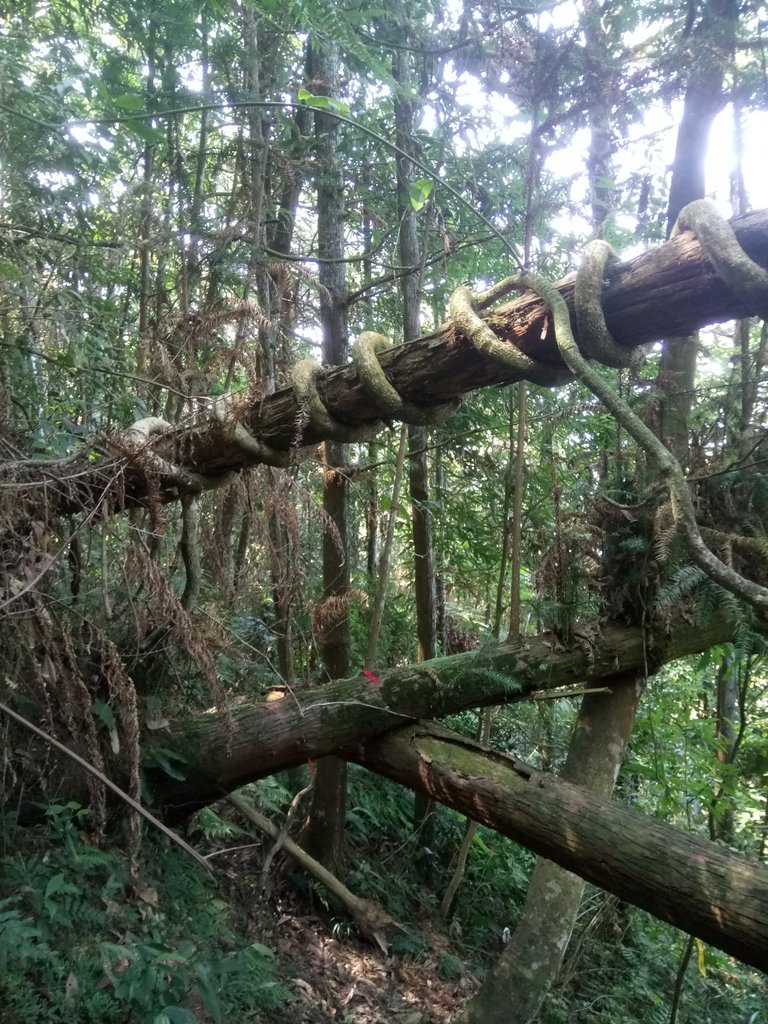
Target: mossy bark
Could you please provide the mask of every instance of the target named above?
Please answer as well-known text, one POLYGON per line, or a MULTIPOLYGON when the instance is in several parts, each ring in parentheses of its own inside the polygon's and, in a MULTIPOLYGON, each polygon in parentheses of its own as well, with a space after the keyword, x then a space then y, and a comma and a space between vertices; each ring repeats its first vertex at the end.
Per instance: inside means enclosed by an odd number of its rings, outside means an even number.
MULTIPOLYGON (((582 788, 540 772, 514 758, 483 749, 479 744, 424 722, 344 749, 348 757, 398 782, 423 791, 489 827, 512 838, 581 877, 759 969, 768 971, 768 867, 695 835, 687 834, 661 821, 600 798, 582 788)), ((495 1019, 509 1021, 509 991, 503 996, 506 1015, 495 1019)))
POLYGON ((382 673, 377 685, 360 674, 307 691, 286 694, 282 699, 244 703, 226 711, 212 711, 172 723, 168 732, 153 738, 158 747, 174 750, 186 758, 183 780, 172 778, 159 769, 145 770, 157 799, 171 820, 180 819, 250 781, 330 753, 342 745, 389 732, 416 719, 436 718, 470 708, 515 702, 537 691, 552 691, 577 684, 586 688, 598 687, 618 674, 645 670, 651 672, 667 662, 732 639, 733 627, 720 619, 703 628, 679 622, 668 635, 654 639, 638 627, 607 627, 590 647, 577 640, 565 647, 548 634, 442 658, 382 673))

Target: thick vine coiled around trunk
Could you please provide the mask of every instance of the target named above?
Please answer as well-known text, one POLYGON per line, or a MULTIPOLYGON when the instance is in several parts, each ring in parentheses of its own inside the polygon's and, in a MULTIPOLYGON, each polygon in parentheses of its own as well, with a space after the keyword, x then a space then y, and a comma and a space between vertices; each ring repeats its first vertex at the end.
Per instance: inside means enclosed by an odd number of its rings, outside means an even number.
POLYGON ((731 224, 720 215, 712 202, 703 199, 692 202, 681 211, 672 233, 672 237, 686 230, 691 230, 696 236, 707 258, 712 265, 717 275, 746 306, 763 319, 768 319, 768 272, 745 253, 738 240, 731 224))
MULTIPOLYGON (((527 272, 500 283, 483 296, 475 296, 466 285, 455 290, 450 301, 450 312, 455 324, 480 352, 505 364, 534 382, 552 387, 560 370, 532 359, 500 341, 476 312, 510 290, 531 290, 549 306, 559 351, 569 371, 597 396, 658 467, 669 488, 674 520, 686 543, 693 561, 714 581, 763 612, 768 612, 768 589, 745 578, 721 560, 705 545, 700 533, 688 484, 678 460, 603 378, 588 363, 575 341, 568 307, 556 287, 542 277, 527 272)), ((761 314, 768 312, 768 273, 743 252, 731 227, 708 201, 700 200, 684 208, 673 231, 693 230, 715 271, 740 300, 761 314)), ((589 245, 576 279, 575 300, 579 339, 587 357, 618 368, 628 364, 627 354, 616 342, 606 326, 601 299, 606 268, 616 257, 607 244, 599 240, 589 245)))
POLYGON ((360 336, 350 354, 359 376, 363 388, 367 396, 385 421, 397 419, 413 425, 436 425, 442 422, 455 412, 461 401, 456 400, 432 406, 407 400, 401 396, 387 378, 378 360, 378 353, 384 349, 391 347, 391 342, 382 334, 366 330, 360 336))
POLYGON ((455 289, 449 301, 449 312, 454 324, 479 352, 509 368, 534 383, 547 387, 552 387, 571 379, 570 374, 564 374, 562 368, 533 359, 512 345, 505 344, 498 339, 490 326, 478 316, 477 309, 487 306, 494 299, 511 290, 525 290, 529 288, 524 276, 507 278, 484 295, 476 296, 467 285, 455 289))
MULTIPOLYGON (((564 361, 573 374, 597 396, 658 467, 669 488, 674 519, 688 547, 692 559, 713 581, 745 600, 764 613, 768 611, 768 589, 748 580, 720 560, 704 543, 700 535, 690 491, 680 464, 660 440, 587 362, 580 352, 573 335, 568 308, 562 297, 553 285, 537 275, 525 274, 523 280, 548 306, 551 312, 559 351, 564 361)), ((596 262, 587 262, 579 273, 595 274, 600 268, 596 262)), ((704 212, 697 202, 696 218, 711 215, 711 208, 704 212)), ((601 288, 601 281, 594 280, 585 287, 601 288)), ((680 216, 687 215, 687 207, 680 216)))
POLYGON ((228 417, 228 412, 233 400, 233 395, 225 395, 218 399, 213 405, 214 418, 219 422, 237 447, 249 456, 260 463, 279 468, 286 468, 290 463, 290 451, 273 447, 251 433, 236 417, 228 417))
POLYGON ((301 412, 315 429, 329 439, 341 443, 352 443, 368 440, 378 432, 378 424, 359 426, 346 424, 329 413, 319 393, 316 382, 316 375, 323 368, 316 360, 302 359, 293 367, 292 384, 297 403, 301 412))
POLYGON ((609 266, 619 262, 618 256, 609 244, 603 240, 598 239, 587 245, 576 281, 574 293, 575 311, 580 346, 587 357, 614 368, 623 368, 630 365, 635 357, 634 351, 620 346, 615 340, 607 327, 602 305, 602 296, 604 281, 609 266))

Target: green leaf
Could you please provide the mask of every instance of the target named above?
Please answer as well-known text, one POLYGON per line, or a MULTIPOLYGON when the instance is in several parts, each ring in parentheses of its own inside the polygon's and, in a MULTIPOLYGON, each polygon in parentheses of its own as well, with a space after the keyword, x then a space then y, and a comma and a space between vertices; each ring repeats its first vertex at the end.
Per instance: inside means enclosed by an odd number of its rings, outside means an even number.
POLYGON ((21 281, 22 275, 18 268, 12 263, 4 259, 0 259, 0 278, 12 281, 21 281))
POLYGON ((70 890, 70 886, 66 880, 64 874, 60 873, 53 876, 49 881, 45 890, 45 899, 47 899, 54 894, 66 892, 70 890))
POLYGON ((429 179, 420 178, 413 182, 410 188, 410 201, 414 211, 418 212, 426 203, 434 187, 434 182, 429 179))
POLYGON ((137 94, 125 94, 112 99, 114 105, 127 110, 140 111, 144 109, 145 105, 145 98, 137 94))
POLYGON ((213 1021, 218 1022, 222 1020, 222 1013, 218 998, 214 989, 211 984, 209 970, 204 964, 197 964, 196 971, 198 982, 198 990, 213 1021))
POLYGON ((169 1005, 164 1007, 162 1011, 154 1017, 153 1024, 196 1024, 196 1017, 192 1012, 176 1005, 169 1005))
POLYGON ((103 724, 111 728, 115 726, 115 718, 111 707, 102 701, 96 700, 94 703, 93 708, 94 712, 103 724))
POLYGON ((260 956, 266 959, 274 960, 275 955, 273 950, 266 946, 258 942, 254 942, 249 947, 250 950, 260 956))
POLYGON ((332 97, 312 94, 307 90, 302 88, 298 90, 297 98, 299 102, 311 107, 346 117, 350 116, 350 109, 348 105, 332 97))
POLYGON ((159 748, 153 752, 146 762, 148 766, 161 768, 164 772, 172 778, 182 781, 186 778, 185 774, 178 769, 172 762, 176 762, 176 764, 184 764, 188 763, 187 759, 182 755, 174 751, 167 748, 159 748))
POLYGON ((152 145, 163 143, 165 139, 163 132, 150 126, 143 121, 138 120, 136 121, 126 122, 122 125, 129 133, 137 137, 143 141, 152 145))

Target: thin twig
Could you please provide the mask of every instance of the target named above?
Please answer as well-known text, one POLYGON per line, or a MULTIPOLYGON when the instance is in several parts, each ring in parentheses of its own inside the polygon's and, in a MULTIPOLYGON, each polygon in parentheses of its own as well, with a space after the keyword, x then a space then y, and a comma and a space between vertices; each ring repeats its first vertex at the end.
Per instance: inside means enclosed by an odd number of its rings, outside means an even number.
POLYGON ((108 778, 98 769, 58 740, 0 701, 0 710, 17 722, 31 731, 81 766, 85 770, 94 776, 132 808, 164 834, 174 843, 184 850, 208 872, 212 870, 204 857, 199 854, 184 840, 148 811, 128 794, 108 778))

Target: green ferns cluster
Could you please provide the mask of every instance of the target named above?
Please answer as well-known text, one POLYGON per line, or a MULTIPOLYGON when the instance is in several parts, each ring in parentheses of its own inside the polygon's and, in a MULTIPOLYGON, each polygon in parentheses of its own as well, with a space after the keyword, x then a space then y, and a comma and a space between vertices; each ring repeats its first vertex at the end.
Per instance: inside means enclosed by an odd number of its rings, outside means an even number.
POLYGON ((272 951, 237 935, 230 908, 217 893, 213 882, 195 865, 164 847, 145 844, 144 874, 148 880, 131 893, 127 859, 119 849, 97 849, 80 836, 88 813, 73 803, 48 807, 48 824, 32 838, 6 824, 0 890, 0 1017, 5 1024, 54 1024, 77 1021, 81 1024, 194 1024, 198 1021, 256 1020, 286 1004, 292 996, 278 979, 272 951))

